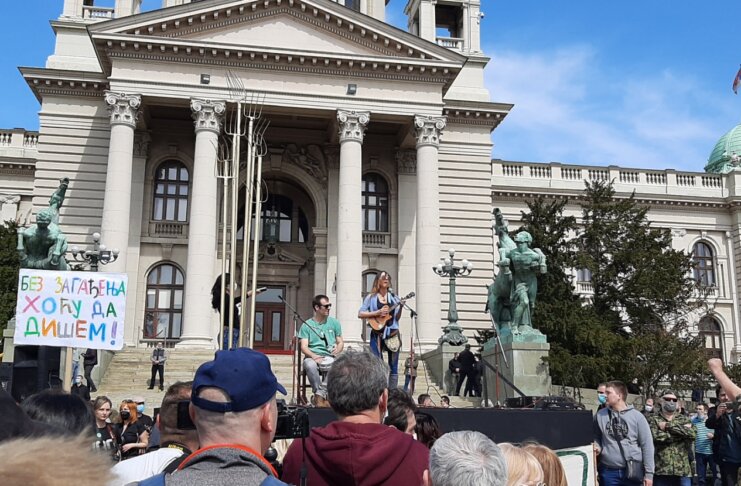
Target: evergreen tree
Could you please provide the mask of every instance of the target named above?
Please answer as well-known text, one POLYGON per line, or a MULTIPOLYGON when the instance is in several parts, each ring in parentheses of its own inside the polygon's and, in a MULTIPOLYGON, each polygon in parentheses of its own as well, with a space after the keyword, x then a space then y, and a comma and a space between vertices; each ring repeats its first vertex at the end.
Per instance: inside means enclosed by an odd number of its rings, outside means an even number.
POLYGON ((17 223, 8 220, 4 225, 0 226, 0 333, 4 330, 7 324, 8 320, 14 316, 15 312, 17 296, 18 272, 20 266, 18 254, 16 250, 17 242, 17 223))
POLYGON ((690 322, 702 315, 704 300, 691 276, 692 262, 690 254, 672 249, 670 232, 652 227, 647 218, 647 208, 641 207, 633 197, 618 199, 611 183, 595 182, 586 184, 581 223, 563 214, 568 200, 548 202, 540 198, 528 204, 528 212, 523 214, 523 228, 534 236, 534 244, 547 256, 548 274, 540 277, 534 324, 547 335, 551 346, 548 360, 554 382, 570 386, 595 387, 601 380, 616 379, 640 385, 644 394, 653 393, 660 384, 668 381, 672 386, 694 388, 704 362, 704 352, 701 341, 688 332, 690 322), (582 301, 575 293, 570 271, 577 268, 591 271, 594 295, 582 301))

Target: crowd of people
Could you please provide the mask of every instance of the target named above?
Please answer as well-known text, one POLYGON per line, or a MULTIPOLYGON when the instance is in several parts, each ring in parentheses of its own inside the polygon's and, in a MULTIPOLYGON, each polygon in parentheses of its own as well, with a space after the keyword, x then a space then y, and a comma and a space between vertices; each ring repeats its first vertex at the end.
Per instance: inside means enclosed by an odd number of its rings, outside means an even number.
POLYGON ((0 476, 7 485, 95 484, 100 485, 286 485, 390 485, 465 486, 502 485, 513 486, 566 486, 565 472, 553 451, 540 444, 497 444, 483 434, 472 431, 443 431, 433 415, 424 411, 430 396, 421 395, 417 403, 405 390, 389 386, 389 366, 370 351, 349 350, 336 357, 326 379, 326 397, 337 419, 323 427, 314 427, 304 439, 294 439, 283 456, 282 468, 265 458, 278 429, 277 394, 287 394, 272 371, 268 357, 245 347, 217 351, 213 360, 200 365, 192 382, 174 384, 167 389, 155 420, 145 414, 145 404, 139 397, 123 401, 117 407, 104 395, 86 403, 80 396, 56 390, 41 391, 17 405, 7 393, 0 391, 0 476), (45 464, 38 464, 29 472, 28 457, 13 451, 46 454, 51 450, 74 462, 74 467, 67 466, 50 473, 45 464))
POLYGON ((711 359, 708 363, 711 372, 717 381, 715 405, 697 401, 692 411, 688 410, 674 391, 666 389, 657 397, 648 398, 641 411, 627 403, 628 393, 625 383, 614 381, 600 384, 598 388, 599 409, 594 419, 595 451, 598 455, 598 469, 601 486, 688 486, 695 484, 702 486, 735 486, 740 483, 739 472, 741 465, 741 411, 738 407, 741 390, 725 373, 720 359, 711 359))

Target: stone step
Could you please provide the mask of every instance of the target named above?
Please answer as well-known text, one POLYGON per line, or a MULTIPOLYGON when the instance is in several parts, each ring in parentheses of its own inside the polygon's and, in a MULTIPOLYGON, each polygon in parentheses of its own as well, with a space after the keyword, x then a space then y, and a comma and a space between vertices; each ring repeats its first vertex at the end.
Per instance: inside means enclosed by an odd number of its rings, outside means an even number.
MULTIPOLYGON (((122 400, 138 396, 145 398, 148 413, 160 405, 163 395, 158 389, 148 390, 148 382, 151 375, 151 348, 129 348, 116 353, 98 387, 97 396, 106 395, 111 399, 116 408, 122 400)), ((189 381, 193 379, 196 370, 202 363, 213 359, 214 351, 198 350, 167 349, 168 358, 165 369, 165 388, 178 381, 189 381)), ((281 384, 286 387, 288 394, 286 398, 289 402, 293 396, 293 376, 292 355, 268 355, 273 371, 281 384)), ((426 368, 420 364, 415 385, 415 397, 421 393, 429 393, 434 403, 439 404, 444 391, 438 388, 426 374, 426 368)), ((479 405, 480 400, 453 396, 450 405, 457 408, 468 408, 479 405)), ((401 354, 400 359, 400 374, 403 373, 403 364, 407 354, 401 354)), ((403 385, 404 380, 403 374, 399 376, 399 385, 403 385)))

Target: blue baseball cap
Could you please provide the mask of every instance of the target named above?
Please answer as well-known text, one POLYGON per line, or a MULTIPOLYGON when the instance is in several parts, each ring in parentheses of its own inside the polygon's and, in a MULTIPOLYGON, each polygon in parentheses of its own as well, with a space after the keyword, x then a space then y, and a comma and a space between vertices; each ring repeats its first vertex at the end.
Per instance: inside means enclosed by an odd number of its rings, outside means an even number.
POLYGON ((275 396, 276 391, 280 391, 283 395, 287 394, 285 388, 280 384, 272 371, 270 362, 266 355, 248 348, 236 348, 216 352, 214 360, 202 364, 196 372, 192 387, 191 402, 200 409, 223 413, 230 412, 239 412, 253 409, 266 403, 275 396), (229 396, 230 402, 216 402, 204 399, 198 396, 199 391, 205 387, 214 387, 222 390, 229 396))

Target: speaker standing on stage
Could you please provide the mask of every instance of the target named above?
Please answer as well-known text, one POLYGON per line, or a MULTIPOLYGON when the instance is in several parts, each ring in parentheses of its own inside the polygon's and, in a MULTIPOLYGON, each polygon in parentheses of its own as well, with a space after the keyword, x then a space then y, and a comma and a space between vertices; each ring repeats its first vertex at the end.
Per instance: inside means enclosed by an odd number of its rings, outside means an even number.
POLYGON ((391 278, 387 272, 381 271, 374 280, 371 291, 365 298, 358 314, 359 318, 364 319, 389 316, 389 307, 397 306, 392 312, 392 316, 381 331, 371 331, 370 344, 370 349, 372 353, 380 358, 382 355, 382 351, 386 351, 390 371, 388 384, 390 389, 398 387, 398 365, 400 346, 391 345, 387 340, 392 339, 400 343, 399 321, 402 311, 399 298, 389 292, 391 284, 391 278))
POLYGON ((470 350, 470 344, 466 344, 464 351, 460 352, 458 359, 460 366, 460 374, 459 376, 455 395, 460 396, 460 390, 465 378, 467 380, 466 391, 472 391, 473 383, 475 379, 475 358, 473 354, 470 350))

